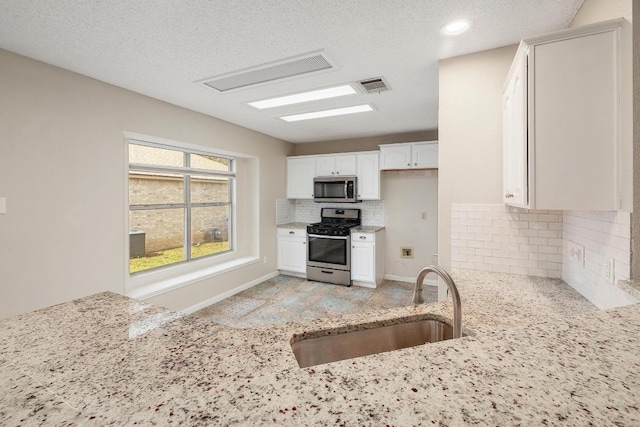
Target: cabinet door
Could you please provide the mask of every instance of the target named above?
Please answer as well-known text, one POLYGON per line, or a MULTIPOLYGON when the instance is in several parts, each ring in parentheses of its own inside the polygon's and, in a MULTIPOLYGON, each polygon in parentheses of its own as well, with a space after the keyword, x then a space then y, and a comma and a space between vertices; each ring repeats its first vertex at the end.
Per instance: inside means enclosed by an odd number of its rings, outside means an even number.
POLYGON ((287 159, 287 199, 313 199, 313 181, 315 174, 315 159, 312 157, 304 157, 298 158, 292 157, 287 159))
POLYGON ((529 74, 532 78, 529 121, 530 136, 533 140, 532 165, 535 171, 530 204, 537 209, 598 210, 614 210, 618 209, 617 198, 620 119, 619 112, 619 50, 615 47, 619 39, 617 31, 606 31, 530 47, 529 74))
POLYGON ((335 175, 336 171, 336 156, 317 156, 315 159, 315 176, 322 177, 335 175))
POLYGON ((351 155, 339 155, 335 156, 335 170, 337 175, 355 176, 357 167, 356 156, 355 154, 351 155))
POLYGON ((278 254, 277 265, 278 269, 288 271, 302 273, 306 273, 306 242, 304 238, 295 237, 291 238, 287 237, 278 237, 277 243, 278 249, 278 254))
POLYGON ((357 154, 357 180, 358 198, 361 200, 380 200, 380 180, 379 157, 378 153, 368 153, 366 154, 357 154))
POLYGON ((380 156, 381 168, 382 170, 391 169, 407 169, 411 167, 411 145, 399 145, 395 146, 380 146, 380 156))
POLYGON ((412 167, 417 168, 438 168, 438 142, 427 142, 425 143, 417 143, 412 145, 412 167))
POLYGON ((503 94, 503 182, 504 190, 503 199, 505 204, 518 207, 528 207, 528 189, 527 122, 527 102, 526 53, 516 59, 503 94))
POLYGON ((353 242, 351 250, 351 279, 353 280, 367 282, 375 282, 375 245, 372 243, 353 242))

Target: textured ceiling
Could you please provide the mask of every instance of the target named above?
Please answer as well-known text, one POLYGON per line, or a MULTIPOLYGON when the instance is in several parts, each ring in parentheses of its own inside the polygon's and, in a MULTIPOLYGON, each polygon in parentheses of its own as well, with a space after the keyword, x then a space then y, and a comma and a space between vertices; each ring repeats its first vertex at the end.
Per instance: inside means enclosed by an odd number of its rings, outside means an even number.
POLYGON ((48 63, 292 142, 307 142, 437 129, 438 89, 438 59, 517 43, 521 38, 567 27, 584 0, 189 0, 119 0, 99 1, 67 0, 0 0, 0 48, 48 63), (335 70, 222 94, 194 82, 205 78, 303 54, 320 50, 337 66, 335 70), (269 110, 258 111, 244 104, 249 101, 383 75, 392 90, 378 94, 358 95, 269 110), (375 107, 375 112, 292 123, 283 122, 276 116, 371 102, 375 107), (462 17, 471 19, 474 25, 467 33, 454 37, 440 36, 440 29, 447 21, 462 17))

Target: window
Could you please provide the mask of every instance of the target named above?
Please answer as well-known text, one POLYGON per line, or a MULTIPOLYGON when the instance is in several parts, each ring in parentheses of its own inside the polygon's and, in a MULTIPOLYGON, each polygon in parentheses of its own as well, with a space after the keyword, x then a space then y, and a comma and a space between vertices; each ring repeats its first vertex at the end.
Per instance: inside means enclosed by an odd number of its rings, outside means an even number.
POLYGON ((129 273, 133 274, 229 252, 233 249, 232 236, 234 212, 233 196, 235 187, 235 171, 234 158, 195 150, 130 139, 128 143, 129 170, 128 175, 129 217, 129 273))

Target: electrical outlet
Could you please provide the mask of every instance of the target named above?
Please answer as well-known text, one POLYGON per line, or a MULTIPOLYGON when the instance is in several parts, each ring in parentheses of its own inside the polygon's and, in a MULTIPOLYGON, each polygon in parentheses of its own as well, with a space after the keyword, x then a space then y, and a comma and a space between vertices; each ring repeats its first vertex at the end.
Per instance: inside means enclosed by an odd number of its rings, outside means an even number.
POLYGON ((610 256, 606 256, 604 261, 603 268, 603 275, 610 283, 614 283, 615 271, 615 262, 614 258, 610 256))
POLYGON ((408 258, 413 259, 414 257, 413 252, 413 248, 411 247, 404 247, 402 248, 401 249, 401 258, 408 258))
POLYGON ((567 247, 570 260, 579 265, 583 268, 585 268, 585 246, 571 241, 568 241, 568 247, 567 247))
POLYGON ((427 212, 422 212, 421 214, 421 218, 422 220, 426 220, 427 218, 427 212))
POLYGON ((266 255, 263 259, 263 263, 266 264, 267 264, 267 259, 266 255))

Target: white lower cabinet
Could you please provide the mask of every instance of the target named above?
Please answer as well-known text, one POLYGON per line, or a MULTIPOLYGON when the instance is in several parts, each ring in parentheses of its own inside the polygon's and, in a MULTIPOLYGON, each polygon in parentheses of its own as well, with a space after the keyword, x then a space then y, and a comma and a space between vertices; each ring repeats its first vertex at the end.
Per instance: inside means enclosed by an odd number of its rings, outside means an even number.
POLYGON ((374 233, 366 233, 356 232, 351 235, 352 242, 351 249, 351 277, 353 284, 368 287, 375 287, 383 280, 384 274, 384 230, 382 229, 374 233))
POLYGON ((290 229, 280 228, 277 233, 277 269, 284 273, 290 272, 302 274, 306 274, 306 229, 290 229))

